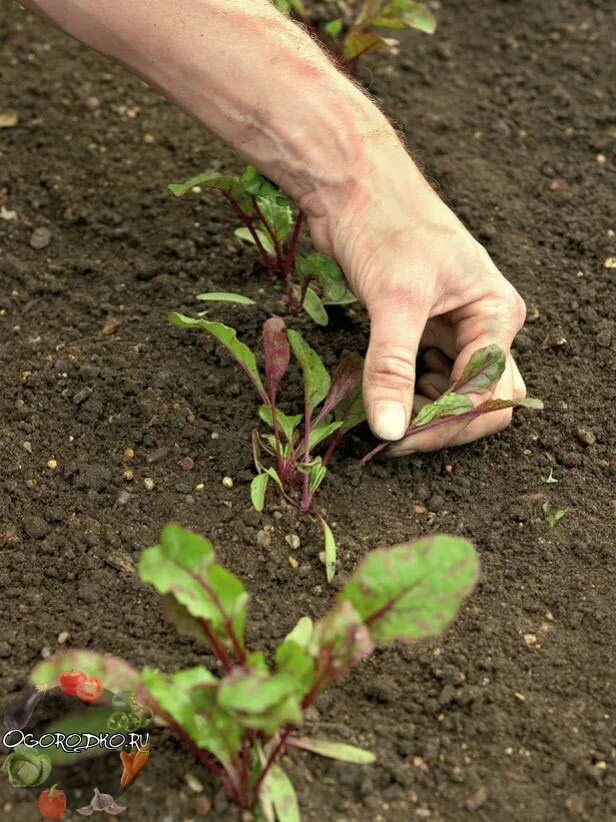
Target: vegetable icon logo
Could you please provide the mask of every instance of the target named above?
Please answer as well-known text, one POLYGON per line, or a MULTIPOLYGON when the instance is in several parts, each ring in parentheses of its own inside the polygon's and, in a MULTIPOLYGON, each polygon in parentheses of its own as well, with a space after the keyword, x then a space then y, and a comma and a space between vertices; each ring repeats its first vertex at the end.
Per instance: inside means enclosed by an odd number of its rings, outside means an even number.
POLYGON ((89 805, 77 809, 78 813, 85 816, 89 816, 95 812, 100 811, 104 811, 109 814, 118 815, 126 810, 126 806, 119 805, 111 794, 101 794, 97 786, 94 790, 94 795, 89 805))
POLYGON ((42 816, 46 819, 58 820, 62 818, 66 809, 66 797, 64 793, 57 785, 53 785, 52 787, 41 792, 39 796, 38 803, 39 810, 42 816))
POLYGON ((46 754, 30 748, 24 745, 17 748, 6 758, 0 770, 8 775, 9 783, 14 787, 31 787, 40 785, 48 779, 52 769, 50 757, 46 754))
POLYGON ((63 819, 70 811, 87 817, 99 811, 118 816, 128 809, 123 794, 148 762, 150 755, 150 728, 153 724, 152 710, 139 702, 136 689, 137 683, 129 667, 112 656, 70 650, 42 663, 23 691, 11 699, 4 709, 4 731, 0 733, 0 743, 6 756, 0 758, 0 778, 5 777, 13 788, 33 790, 41 817, 45 819, 63 819), (84 770, 84 780, 79 784, 79 774, 84 758, 105 757, 95 788, 88 770, 84 770), (46 710, 38 716, 37 707, 44 699, 46 710), (51 720, 49 714, 56 710, 60 713, 51 720), (89 796, 91 801, 83 806, 84 798, 89 796))

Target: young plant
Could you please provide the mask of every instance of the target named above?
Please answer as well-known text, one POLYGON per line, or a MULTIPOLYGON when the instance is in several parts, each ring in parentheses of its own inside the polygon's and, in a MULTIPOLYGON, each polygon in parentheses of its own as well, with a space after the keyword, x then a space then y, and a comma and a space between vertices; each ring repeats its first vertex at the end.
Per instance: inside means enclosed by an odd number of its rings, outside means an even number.
MULTIPOLYGON (((470 421, 484 414, 509 408, 521 407, 540 411, 544 407, 541 400, 529 397, 522 399, 489 399, 475 405, 468 394, 482 395, 492 390, 499 381, 505 369, 506 359, 504 351, 498 345, 489 345, 477 351, 471 358, 458 381, 446 392, 436 400, 422 407, 413 419, 404 437, 406 439, 440 426, 463 421, 470 421)), ((390 444, 382 442, 362 459, 362 463, 366 462, 390 444)))
MULTIPOLYGON (((326 306, 345 305, 355 301, 355 297, 347 287, 342 272, 336 262, 328 256, 314 252, 307 255, 298 255, 298 245, 304 223, 304 215, 278 187, 257 172, 254 167, 248 166, 240 176, 210 172, 200 174, 185 182, 170 184, 169 189, 178 197, 195 188, 205 187, 219 191, 231 205, 242 223, 234 232, 237 237, 256 246, 262 264, 270 273, 285 283, 288 308, 291 314, 297 314, 303 309, 317 324, 325 326, 329 322, 326 306)), ((209 292, 197 296, 202 301, 227 301, 250 304, 251 300, 243 296, 226 292, 209 292)))
POLYGON ((350 3, 345 0, 334 0, 329 5, 333 6, 335 16, 327 20, 318 19, 309 9, 311 4, 296 0, 273 0, 275 6, 280 10, 293 16, 313 31, 332 52, 339 62, 352 74, 356 73, 358 61, 365 54, 378 49, 383 49, 394 55, 399 53, 399 40, 380 35, 378 29, 397 29, 412 28, 431 35, 436 30, 436 18, 425 3, 408 0, 358 0, 350 3))
POLYGON ((263 324, 264 380, 260 372, 253 352, 237 339, 236 330, 220 323, 173 313, 169 318, 178 327, 200 329, 214 336, 227 350, 254 387, 262 403, 259 412, 260 419, 270 428, 270 433, 253 435, 253 455, 258 474, 251 483, 251 499, 256 510, 262 511, 268 485, 273 482, 285 498, 303 514, 314 514, 320 521, 324 532, 326 573, 329 581, 334 578, 336 564, 336 544, 331 530, 320 511, 315 508, 314 497, 326 476, 331 459, 343 436, 366 418, 361 394, 362 358, 357 353, 344 356, 331 378, 317 353, 297 331, 286 328, 284 321, 279 317, 271 317, 263 324), (288 415, 278 407, 279 386, 290 364, 292 352, 302 371, 304 387, 303 413, 288 415), (261 452, 267 453, 274 464, 264 464, 261 452), (316 453, 325 446, 324 454, 316 453))
MULTIPOLYGON (((209 645, 218 662, 220 677, 201 665, 169 674, 150 667, 132 674, 140 698, 218 780, 241 809, 260 809, 266 821, 298 822, 300 815, 294 787, 278 762, 285 750, 292 747, 351 763, 370 764, 376 759, 372 753, 343 743, 307 737, 300 732, 304 712, 320 694, 379 647, 398 641, 413 642, 443 633, 476 583, 479 565, 473 546, 459 537, 437 536, 370 552, 338 595, 330 611, 315 624, 304 616, 276 649, 271 661, 263 652, 247 650, 244 640, 248 595, 239 579, 217 563, 211 542, 172 523, 163 528, 160 544, 145 550, 139 564, 139 576, 164 596, 166 612, 180 633, 191 635, 209 645)), ((49 675, 50 662, 43 662, 32 673, 34 683, 49 675)), ((67 664, 61 656, 52 661, 55 671, 67 664)))

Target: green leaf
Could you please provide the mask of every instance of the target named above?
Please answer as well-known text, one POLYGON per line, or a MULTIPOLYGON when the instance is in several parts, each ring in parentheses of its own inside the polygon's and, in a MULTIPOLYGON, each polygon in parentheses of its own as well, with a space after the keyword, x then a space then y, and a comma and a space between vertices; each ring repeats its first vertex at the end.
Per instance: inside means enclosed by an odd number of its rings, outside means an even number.
POLYGON ((419 428, 434 420, 442 417, 457 416, 475 408, 470 398, 452 393, 443 395, 433 402, 428 404, 421 408, 412 422, 412 428, 419 428))
POLYGON ((307 737, 291 737, 289 741, 292 745, 322 756, 353 764, 373 764, 376 760, 376 756, 371 752, 348 744, 326 740, 314 739, 307 737))
POLYGON ((228 771, 232 771, 232 760, 239 752, 241 737, 241 726, 235 719, 227 714, 217 705, 216 698, 219 682, 204 666, 198 666, 168 675, 151 668, 145 668, 142 673, 143 685, 156 705, 156 712, 168 715, 193 741, 197 746, 214 754, 228 771))
POLYGON ((342 18, 336 18, 326 23, 323 29, 325 32, 335 40, 338 40, 344 28, 344 24, 342 18))
POLYGON ((301 617, 292 630, 285 638, 284 642, 289 641, 293 642, 301 648, 307 648, 311 638, 313 630, 313 625, 312 620, 308 617, 301 617))
POLYGON ((388 49, 389 46, 384 38, 373 32, 350 32, 344 40, 343 58, 347 63, 355 60, 365 53, 378 49, 388 49))
POLYGON ((274 735, 283 726, 301 724, 302 718, 300 699, 302 695, 300 679, 297 672, 285 670, 270 674, 262 670, 252 670, 245 668, 236 668, 221 681, 218 693, 218 703, 221 708, 233 715, 243 727, 259 730, 269 735, 274 735))
POLYGON ((269 475, 266 473, 256 474, 251 483, 251 488, 250 488, 252 504, 256 511, 261 512, 264 507, 266 489, 269 481, 269 475))
POLYGON ((301 645, 292 638, 287 637, 277 648, 275 656, 277 672, 289 674, 295 682, 294 693, 297 697, 302 697, 309 689, 314 679, 315 668, 314 661, 307 650, 309 638, 302 636, 298 637, 305 643, 301 645))
POLYGON ((139 562, 139 574, 142 581, 153 585, 160 594, 172 594, 196 620, 205 620, 213 632, 232 645, 231 630, 235 633, 238 641, 242 645, 248 595, 239 579, 215 562, 213 547, 209 541, 170 522, 162 531, 160 544, 149 548, 143 552, 139 562))
POLYGON ((303 18, 307 14, 301 0, 272 0, 276 8, 284 13, 288 13, 294 11, 299 16, 303 18))
POLYGON ((318 281, 321 289, 323 305, 342 305, 351 303, 356 301, 355 295, 348 289, 343 273, 335 260, 325 254, 313 253, 306 256, 297 255, 295 262, 296 270, 302 282, 307 279, 318 281))
MULTIPOLYGON (((268 254, 273 255, 275 251, 273 242, 269 234, 264 230, 256 227, 255 231, 264 249, 268 254)), ((255 245, 255 240, 251 232, 246 226, 235 228, 234 234, 237 238, 255 245)))
POLYGON ((162 596, 162 608, 164 616, 175 628, 178 633, 184 636, 189 636, 201 643, 209 644, 209 640, 205 623, 194 618, 185 606, 178 602, 172 594, 162 596))
POLYGON ((351 603, 339 599, 331 610, 315 624, 309 647, 309 651, 316 661, 315 681, 319 684, 318 693, 330 686, 334 681, 373 652, 374 645, 367 627, 351 603))
POLYGON ((340 433, 344 434, 353 428, 365 421, 367 416, 363 400, 362 389, 361 384, 349 394, 345 399, 341 401, 335 411, 335 417, 343 420, 343 425, 340 433))
POLYGON ((569 509, 558 509, 554 512, 550 512, 548 502, 543 506, 546 517, 546 521, 550 527, 554 527, 567 513, 569 509))
POLYGON ((351 603, 367 626, 374 643, 384 643, 396 640, 411 641, 441 634, 455 616, 464 600, 474 588, 478 575, 479 566, 474 547, 464 539, 451 536, 435 536, 422 539, 412 544, 401 544, 388 549, 375 550, 367 556, 340 594, 338 599, 351 603))
POLYGON ((323 419, 333 410, 347 399, 355 390, 361 382, 364 362, 362 357, 353 351, 342 358, 332 378, 330 390, 319 413, 319 420, 323 419))
MULTIPOLYGON (((285 414, 278 408, 276 410, 276 416, 279 428, 282 430, 288 442, 292 443, 294 440, 294 434, 298 425, 302 419, 302 415, 293 415, 289 416, 285 414)), ((262 405, 259 410, 260 418, 273 429, 273 418, 271 406, 262 405)))
POLYGON ((319 444, 329 437, 337 430, 342 427, 343 423, 341 420, 322 425, 311 431, 310 438, 310 450, 312 450, 319 444))
POLYGON ((172 323, 181 328, 197 328, 205 331, 215 337, 228 351, 235 360, 241 369, 248 377, 265 402, 267 402, 267 397, 256 362, 254 354, 245 344, 238 340, 236 330, 222 323, 189 317, 177 312, 172 312, 169 317, 172 323))
POLYGON ((327 581, 331 583, 335 575, 337 559, 337 548, 334 536, 332 531, 325 519, 321 518, 321 522, 323 530, 324 536, 325 564, 327 581))
POLYGON ((240 294, 229 292, 206 292, 197 295, 196 299, 201 301, 218 302, 227 302, 242 305, 256 305, 255 301, 248 297, 240 294))
POLYGON ((265 470, 265 471, 274 481, 278 487, 280 491, 284 494, 284 487, 280 478, 277 471, 274 468, 270 467, 265 470))
POLYGON ((486 401, 477 406, 477 410, 483 413, 500 410, 508 408, 522 407, 534 410, 542 410, 544 406, 543 402, 539 399, 527 397, 526 398, 517 400, 513 399, 498 399, 486 401))
POLYGON ((308 287, 305 292, 303 307, 306 312, 315 323, 321 326, 328 326, 329 318, 326 310, 319 296, 312 288, 308 287))
POLYGON ((453 386, 452 391, 457 394, 484 393, 497 384, 505 370, 506 358, 504 351, 497 345, 489 345, 475 352, 469 361, 457 383, 453 386))
POLYGON ((281 203, 273 196, 265 197, 261 195, 258 199, 258 204, 265 223, 261 221, 266 231, 270 230, 274 235, 280 244, 284 243, 290 234, 293 226, 293 214, 291 206, 286 202, 281 203))
POLYGON ((234 175, 225 175, 213 171, 209 171, 195 176, 183 183, 173 183, 168 186, 169 190, 176 196, 182 196, 196 186, 201 186, 216 189, 226 194, 246 211, 249 213, 253 213, 253 205, 250 197, 245 191, 240 179, 234 175))
POLYGON ((326 397, 330 387, 330 378, 318 354, 306 342, 300 333, 290 328, 287 333, 292 350, 303 372, 305 402, 309 415, 315 408, 326 397))
POLYGON ((310 477, 309 484, 309 491, 314 494, 324 480, 328 470, 326 465, 324 465, 321 457, 318 457, 307 467, 303 465, 298 466, 299 470, 307 471, 310 477))
POLYGON ((268 772, 263 782, 263 789, 268 795, 274 807, 278 822, 301 822, 299 807, 295 790, 289 778, 279 765, 274 764, 268 772))
POLYGON ((251 165, 247 165, 240 178, 240 182, 244 191, 254 196, 258 196, 275 198, 282 194, 276 185, 259 173, 257 169, 251 165))
POLYGON ((111 654, 104 654, 88 650, 72 649, 67 651, 59 652, 51 658, 35 665, 29 676, 30 682, 40 690, 46 690, 56 687, 61 673, 68 670, 82 671, 89 676, 95 676, 101 679, 106 688, 111 691, 128 690, 134 690, 139 678, 139 673, 125 661, 111 654))
MULTIPOLYGON (((118 710, 113 706, 101 705, 95 705, 73 713, 70 713, 48 725, 43 732, 53 734, 62 733, 67 737, 73 734, 83 735, 88 734, 96 735, 108 732, 108 723, 109 717, 118 710)), ((103 755, 109 752, 106 748, 99 746, 94 746, 81 753, 76 753, 65 751, 61 748, 51 748, 45 749, 54 765, 68 765, 85 758, 103 755)))
POLYGON ((437 22, 435 16, 425 4, 420 2, 411 2, 411 0, 394 0, 386 4, 379 14, 370 19, 369 23, 374 26, 381 27, 401 28, 405 26, 419 30, 425 33, 432 34, 436 30, 437 22))

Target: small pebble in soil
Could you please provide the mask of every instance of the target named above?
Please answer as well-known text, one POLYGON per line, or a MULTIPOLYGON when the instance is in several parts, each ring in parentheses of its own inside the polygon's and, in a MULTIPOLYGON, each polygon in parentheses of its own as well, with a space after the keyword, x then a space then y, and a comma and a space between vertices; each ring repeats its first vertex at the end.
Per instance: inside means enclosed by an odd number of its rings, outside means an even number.
POLYGON ((224 476, 222 480, 222 484, 225 488, 229 489, 233 488, 234 484, 234 482, 232 478, 228 476, 224 476))
POLYGON ((154 488, 155 484, 153 479, 149 477, 145 477, 143 481, 144 488, 148 491, 152 491, 154 488))
POLYGON ((594 445, 596 442, 596 438, 594 433, 591 429, 583 427, 578 428, 576 433, 577 437, 581 444, 588 446, 594 445))
POLYGON ((530 646, 534 646, 537 645, 537 636, 532 633, 528 633, 523 635, 523 639, 526 645, 530 646))
POLYGON ((257 532, 256 540, 257 546, 263 549, 266 549, 270 547, 272 539, 271 533, 262 529, 257 532))
POLYGON ((415 499, 419 502, 423 502, 427 501, 431 497, 431 493, 430 489, 428 485, 424 483, 418 483, 416 487, 414 488, 413 497, 415 499))
POLYGON ((33 452, 32 446, 30 442, 29 441, 25 441, 24 443, 23 441, 22 447, 30 454, 34 453, 33 452))
POLYGON ((58 466, 56 459, 52 458, 47 462, 47 467, 51 470, 56 470, 58 466))
POLYGON ((126 468, 122 473, 122 478, 126 481, 132 481, 134 478, 134 472, 131 468, 126 468))
POLYGON ((147 464, 155 464, 164 460, 169 454, 171 449, 166 446, 161 446, 150 453, 147 457, 147 464))
POLYGON ((125 505, 130 501, 131 495, 128 491, 122 490, 119 494, 116 501, 118 505, 125 505))
POLYGON ((442 511, 445 505, 445 499, 441 496, 437 494, 431 496, 427 504, 428 506, 428 510, 434 513, 438 513, 442 511))
POLYGON ((24 529, 29 536, 35 539, 44 539, 49 533, 50 529, 46 521, 42 518, 35 515, 23 517, 23 525, 24 529))
POLYGON ((135 454, 134 450, 132 448, 128 447, 126 448, 125 448, 123 453, 125 458, 130 459, 134 458, 135 454))
POLYGON ((198 483, 195 487, 195 491, 200 492, 202 492, 205 488, 205 487, 204 483, 198 483))
POLYGON ((42 250, 49 246, 52 236, 50 230, 45 227, 37 227, 32 233, 30 239, 30 246, 36 250, 42 250))
POLYGON ((466 799, 465 805, 468 810, 472 812, 479 810, 486 802, 488 798, 488 794, 486 789, 484 786, 480 786, 473 794, 466 799))
POLYGON ((114 334, 119 328, 120 324, 118 320, 110 316, 105 321, 102 327, 101 332, 104 336, 110 336, 114 334))
POLYGON ((189 456, 185 456, 178 463, 181 470, 186 471, 190 471, 194 469, 195 465, 194 459, 189 456))
POLYGON ((295 534, 289 534, 285 536, 285 540, 292 549, 297 550, 300 546, 301 542, 299 536, 295 534))
POLYGON ((189 771, 185 776, 185 780, 188 786, 193 792, 198 793, 203 793, 204 787, 200 780, 189 771))
POLYGON ((412 513, 415 515, 422 515, 426 513, 427 509, 423 505, 415 504, 412 507, 412 513))
POLYGON ((565 467, 572 468, 580 466, 582 462, 582 457, 580 453, 574 452, 568 452, 562 455, 559 455, 559 460, 565 467))
POLYGON ((81 390, 74 395, 72 400, 75 405, 82 405, 88 398, 93 391, 88 387, 81 390))
POLYGON ((65 644, 67 641, 70 635, 68 631, 63 631, 58 634, 57 640, 58 644, 65 644))
POLYGON ((298 560, 294 557, 289 555, 288 560, 290 567, 295 570, 298 568, 299 564, 298 560))

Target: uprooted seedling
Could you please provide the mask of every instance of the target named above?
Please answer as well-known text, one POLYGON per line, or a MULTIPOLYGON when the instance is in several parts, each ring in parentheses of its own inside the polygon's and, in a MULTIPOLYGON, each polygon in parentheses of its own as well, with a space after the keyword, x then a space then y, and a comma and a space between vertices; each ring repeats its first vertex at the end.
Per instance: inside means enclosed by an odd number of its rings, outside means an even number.
MULTIPOLYGON (((506 354, 498 345, 490 345, 480 349, 472 356, 459 379, 450 389, 433 402, 423 406, 414 417, 404 437, 405 440, 444 425, 471 421, 485 414, 509 408, 525 408, 539 410, 543 408, 542 400, 529 397, 518 399, 491 398, 475 404, 469 395, 483 395, 492 391, 498 383, 504 372, 506 364, 506 354)), ((366 462, 390 444, 382 442, 362 459, 362 463, 366 462)))
POLYGON ((409 0, 359 0, 353 3, 346 0, 335 0, 326 4, 327 12, 321 11, 324 4, 300 0, 272 0, 277 8, 299 20, 313 32, 333 54, 338 61, 352 74, 356 73, 358 61, 366 54, 376 50, 385 50, 394 55, 399 53, 399 40, 384 36, 378 31, 383 29, 396 30, 409 28, 432 34, 436 28, 436 18, 426 4, 409 0))
MULTIPOLYGON (((262 264, 273 276, 280 279, 285 285, 288 309, 291 314, 297 314, 303 309, 317 324, 325 326, 328 322, 327 306, 343 306, 355 301, 355 297, 346 285, 343 274, 336 262, 326 255, 315 252, 304 255, 298 253, 298 245, 304 224, 304 215, 277 186, 258 173, 254 167, 248 166, 240 176, 207 171, 185 182, 171 184, 168 188, 178 197, 194 189, 208 188, 219 191, 229 203, 242 223, 234 232, 237 237, 255 246, 262 264)), ((227 301, 245 304, 253 301, 243 296, 226 292, 209 292, 197 296, 202 301, 227 301)))
POLYGON ((259 412, 260 419, 271 429, 269 434, 253 434, 253 455, 258 473, 251 483, 251 497, 254 507, 259 511, 263 510, 268 484, 273 483, 285 498, 303 514, 314 514, 320 521, 324 532, 326 573, 329 581, 334 577, 336 565, 336 543, 332 532, 323 515, 314 504, 315 495, 326 476, 332 456, 345 434, 366 419, 361 390, 363 359, 358 353, 344 356, 331 378, 317 353, 308 344, 299 332, 287 328, 281 317, 273 317, 264 322, 262 334, 265 378, 261 375, 254 353, 238 339, 234 329, 221 323, 174 313, 169 317, 178 327, 201 329, 216 338, 227 350, 254 387, 262 403, 259 412), (278 395, 280 384, 290 365, 292 352, 303 373, 304 399, 302 413, 287 415, 278 407, 278 395), (263 461, 263 453, 268 454, 270 465, 263 461))
MULTIPOLYGON (((283 752, 294 748, 351 763, 370 764, 376 759, 372 753, 344 743, 306 737, 301 731, 305 712, 320 694, 379 647, 398 641, 413 642, 443 633, 478 580, 478 562, 473 546, 459 537, 437 536, 370 552, 335 599, 333 607, 315 624, 304 616, 275 650, 272 661, 261 651, 248 651, 244 640, 248 595, 240 580, 216 562, 211 542, 172 523, 162 531, 160 544, 145 550, 139 564, 139 577, 163 595, 166 613, 180 633, 189 635, 209 645, 217 661, 219 677, 202 665, 168 674, 150 666, 138 672, 117 658, 123 681, 187 747, 224 787, 239 808, 260 811, 266 821, 298 822, 300 815, 294 787, 279 763, 283 752)), ((57 672, 72 663, 64 658, 78 652, 72 651, 36 666, 31 681, 49 678, 50 666, 57 672)), ((99 667, 109 669, 114 658, 100 655, 99 667)))

